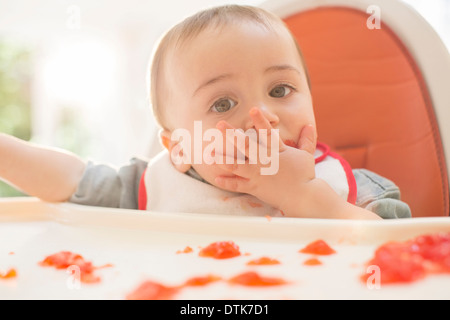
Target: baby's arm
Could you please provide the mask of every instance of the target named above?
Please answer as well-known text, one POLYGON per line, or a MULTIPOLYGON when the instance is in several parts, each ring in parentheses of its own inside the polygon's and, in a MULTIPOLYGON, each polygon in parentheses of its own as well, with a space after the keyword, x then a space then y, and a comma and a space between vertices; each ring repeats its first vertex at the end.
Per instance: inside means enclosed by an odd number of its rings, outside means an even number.
POLYGON ((85 167, 84 161, 74 154, 61 150, 39 146, 16 138, 5 134, 0 133, 0 177, 29 195, 34 196, 46 201, 55 202, 59 202, 68 200, 75 190, 83 174, 85 167))
MULTIPOLYGON (((288 216, 298 217, 317 218, 344 219, 380 219, 382 218, 370 211, 352 204, 339 197, 331 187, 323 180, 316 178, 310 181, 303 186, 299 186, 298 190, 302 190, 303 194, 300 196, 293 194, 289 196, 287 195, 280 195, 280 197, 285 197, 281 209, 288 216), (303 210, 298 209, 303 207, 303 210)), ((294 190, 297 188, 291 188, 294 190)))

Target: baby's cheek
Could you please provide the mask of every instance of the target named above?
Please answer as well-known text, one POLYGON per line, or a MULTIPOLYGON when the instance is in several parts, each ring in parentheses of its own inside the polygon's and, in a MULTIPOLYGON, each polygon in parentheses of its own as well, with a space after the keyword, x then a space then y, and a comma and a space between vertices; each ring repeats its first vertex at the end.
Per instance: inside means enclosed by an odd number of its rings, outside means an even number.
POLYGON ((204 163, 200 164, 196 164, 192 165, 192 167, 195 171, 199 177, 205 180, 209 183, 211 184, 215 184, 215 178, 220 175, 220 173, 216 165, 214 164, 209 165, 204 163))

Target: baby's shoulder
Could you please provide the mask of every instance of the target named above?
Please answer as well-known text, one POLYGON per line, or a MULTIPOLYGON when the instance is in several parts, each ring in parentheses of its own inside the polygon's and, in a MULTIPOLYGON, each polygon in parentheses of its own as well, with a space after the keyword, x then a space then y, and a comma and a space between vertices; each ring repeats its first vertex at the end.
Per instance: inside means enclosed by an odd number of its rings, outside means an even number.
POLYGON ((366 169, 352 169, 357 187, 357 194, 356 205, 372 211, 384 218, 396 218, 411 217, 411 212, 409 207, 405 202, 401 201, 401 193, 399 188, 393 181, 374 172, 366 169))

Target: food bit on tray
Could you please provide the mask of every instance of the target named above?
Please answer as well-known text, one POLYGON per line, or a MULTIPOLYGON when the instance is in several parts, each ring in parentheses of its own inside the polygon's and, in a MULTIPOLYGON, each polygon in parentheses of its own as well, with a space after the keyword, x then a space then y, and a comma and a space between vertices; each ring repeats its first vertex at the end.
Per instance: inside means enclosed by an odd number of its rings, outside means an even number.
POLYGON ((306 260, 305 260, 303 264, 309 266, 323 265, 322 264, 322 263, 319 259, 315 258, 311 258, 306 260))
POLYGON ((288 282, 281 278, 260 276, 258 273, 251 271, 245 272, 231 278, 227 281, 232 284, 237 284, 245 286, 274 286, 287 284, 288 282))
POLYGON ((58 269, 66 269, 72 266, 78 266, 79 270, 80 281, 86 283, 93 283, 100 282, 100 277, 93 274, 96 269, 112 266, 109 264, 98 267, 93 266, 92 262, 86 261, 81 255, 67 251, 62 251, 48 256, 42 261, 38 264, 45 267, 49 266, 58 269))
MULTIPOLYGON (((366 266, 376 266, 379 271, 379 279, 381 284, 398 283, 409 283, 423 278, 428 274, 435 274, 450 273, 450 233, 439 233, 435 234, 429 234, 418 236, 405 242, 388 242, 378 247, 372 259, 367 262, 366 266)), ((363 275, 361 278, 364 282, 377 275, 372 272, 363 275)))
POLYGON ((276 259, 274 259, 267 257, 260 257, 262 258, 252 260, 247 263, 247 265, 273 265, 280 264, 280 261, 276 259))
POLYGON ((196 287, 205 286, 212 283, 222 280, 222 278, 218 276, 214 275, 208 275, 204 276, 199 276, 193 277, 185 281, 184 285, 176 286, 167 286, 153 281, 147 280, 141 283, 136 289, 126 296, 126 300, 169 300, 173 299, 175 295, 185 287, 196 287))
POLYGON ((178 250, 176 253, 178 254, 183 253, 189 253, 193 252, 193 249, 191 247, 187 246, 182 250, 178 250))
POLYGON ((156 282, 150 281, 148 280, 139 285, 136 289, 126 296, 126 300, 171 300, 176 293, 178 293, 179 289, 178 287, 169 287, 156 282))
POLYGON ((16 278, 17 276, 17 272, 14 268, 10 268, 7 272, 4 273, 0 272, 0 279, 9 279, 16 278))
POLYGON ((193 277, 189 279, 185 282, 184 286, 204 286, 208 284, 222 280, 222 278, 218 276, 212 275, 209 275, 205 276, 201 276, 193 277))
POLYGON ((302 253, 303 253, 319 255, 330 255, 336 253, 336 251, 329 246, 325 241, 321 240, 316 240, 305 247, 302 249, 298 251, 302 253))
POLYGON ((288 284, 288 282, 281 278, 261 276, 258 273, 250 271, 251 272, 245 272, 226 280, 219 276, 210 274, 205 276, 199 276, 193 277, 187 280, 181 286, 169 286, 149 280, 143 282, 134 290, 126 296, 126 300, 170 300, 175 298, 175 295, 179 293, 183 288, 190 287, 196 287, 205 286, 220 281, 225 281, 232 285, 236 284, 245 286, 260 287, 274 286, 288 284))
POLYGON ((218 241, 220 242, 215 242, 200 250, 199 256, 204 257, 208 257, 216 259, 226 259, 235 257, 241 255, 239 248, 233 241, 218 241))

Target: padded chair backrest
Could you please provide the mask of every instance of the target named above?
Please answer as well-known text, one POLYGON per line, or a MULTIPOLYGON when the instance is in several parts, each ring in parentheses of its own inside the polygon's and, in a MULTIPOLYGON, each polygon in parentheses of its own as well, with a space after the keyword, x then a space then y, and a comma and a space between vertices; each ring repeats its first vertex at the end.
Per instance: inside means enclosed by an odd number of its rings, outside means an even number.
POLYGON ((413 217, 436 216, 449 216, 449 190, 446 163, 438 125, 428 89, 420 70, 411 55, 396 34, 381 20, 381 29, 369 29, 366 23, 369 16, 366 12, 352 8, 339 6, 323 6, 284 16, 284 20, 298 41, 303 53, 310 77, 312 94, 316 117, 319 141, 326 143, 349 161, 353 168, 366 168, 390 179, 400 187, 402 199, 410 205, 413 217))

